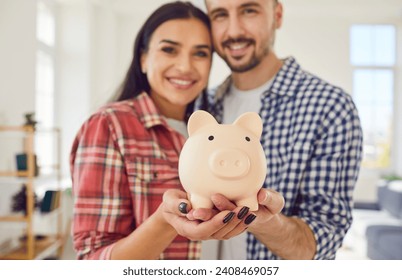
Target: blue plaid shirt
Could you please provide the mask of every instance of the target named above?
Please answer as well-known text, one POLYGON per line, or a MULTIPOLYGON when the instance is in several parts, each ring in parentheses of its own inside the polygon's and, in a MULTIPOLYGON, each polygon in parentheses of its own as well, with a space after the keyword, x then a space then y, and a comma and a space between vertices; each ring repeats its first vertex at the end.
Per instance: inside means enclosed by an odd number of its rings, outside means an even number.
MULTIPOLYGON (((362 132, 357 110, 350 96, 341 89, 325 82, 302 69, 291 56, 285 60, 283 65, 270 86, 261 95, 261 108, 259 113, 263 120, 263 131, 261 140, 267 159, 267 175, 264 187, 276 190, 285 197, 285 206, 282 213, 288 216, 295 216, 306 222, 313 232, 317 243, 315 259, 335 259, 336 252, 341 245, 344 237, 352 222, 353 192, 359 170, 362 154, 362 132)), ((223 99, 228 92, 232 81, 230 76, 222 85, 208 93, 208 109, 221 124, 224 110, 229 108, 223 108, 223 99)), ((255 238, 252 234, 248 233, 247 240, 247 259, 280 259, 255 238)))

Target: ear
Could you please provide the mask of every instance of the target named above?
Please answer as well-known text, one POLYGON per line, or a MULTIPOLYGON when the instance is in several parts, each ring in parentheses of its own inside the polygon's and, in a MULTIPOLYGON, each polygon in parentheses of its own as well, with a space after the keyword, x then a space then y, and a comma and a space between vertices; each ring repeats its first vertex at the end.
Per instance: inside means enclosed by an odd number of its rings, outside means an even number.
POLYGON ((250 131, 254 134, 259 138, 261 137, 262 131, 262 121, 260 117, 257 113, 253 112, 247 112, 238 117, 233 123, 233 125, 237 125, 250 131))
POLYGON ((282 3, 278 2, 274 8, 275 21, 275 25, 276 29, 278 29, 282 26, 283 16, 283 8, 282 3))
POLYGON ((141 72, 144 74, 146 74, 147 71, 146 66, 147 53, 142 52, 141 55, 140 59, 141 67, 141 72))
POLYGON ((190 137, 193 134, 202 127, 206 125, 213 124, 218 124, 214 117, 212 115, 205 111, 201 110, 197 110, 191 115, 188 121, 188 132, 190 137))

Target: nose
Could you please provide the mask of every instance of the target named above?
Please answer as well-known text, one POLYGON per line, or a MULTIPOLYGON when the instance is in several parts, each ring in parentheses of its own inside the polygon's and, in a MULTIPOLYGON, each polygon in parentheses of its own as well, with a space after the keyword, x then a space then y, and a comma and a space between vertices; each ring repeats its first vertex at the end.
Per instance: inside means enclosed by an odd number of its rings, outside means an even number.
POLYGON ((219 177, 227 179, 235 179, 243 177, 249 172, 250 166, 250 160, 246 153, 240 150, 236 149, 228 148, 230 149, 219 149, 212 153, 209 159, 209 167, 213 174, 219 177))
POLYGON ((231 38, 238 38, 244 35, 244 29, 241 21, 238 17, 238 16, 231 15, 229 17, 227 29, 227 36, 231 38))
POLYGON ((192 67, 192 61, 190 56, 184 54, 177 57, 176 64, 176 68, 182 73, 187 73, 191 71, 192 67))

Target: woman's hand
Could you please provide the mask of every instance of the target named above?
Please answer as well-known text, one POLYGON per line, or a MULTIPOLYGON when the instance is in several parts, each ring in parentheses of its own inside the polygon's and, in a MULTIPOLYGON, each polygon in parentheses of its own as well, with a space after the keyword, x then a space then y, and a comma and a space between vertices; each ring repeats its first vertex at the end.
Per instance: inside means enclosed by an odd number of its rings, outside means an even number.
POLYGON ((178 234, 192 240, 206 240, 211 239, 224 240, 235 236, 243 232, 248 226, 245 221, 251 221, 255 218, 255 214, 248 214, 248 207, 234 207, 233 209, 220 211, 213 209, 191 209, 191 203, 187 200, 187 195, 184 191, 176 190, 167 190, 163 197, 162 210, 162 214, 167 223, 168 223, 176 230, 178 234))
MULTIPOLYGON (((258 192, 257 197, 259 205, 259 209, 254 214, 259 217, 250 226, 250 230, 260 230, 264 228, 273 218, 280 214, 284 206, 285 201, 283 196, 279 193, 273 190, 262 189, 258 192)), ((215 194, 211 198, 216 208, 221 211, 226 210, 230 211, 231 210, 236 209, 236 205, 234 204, 224 196, 220 194, 215 194)))

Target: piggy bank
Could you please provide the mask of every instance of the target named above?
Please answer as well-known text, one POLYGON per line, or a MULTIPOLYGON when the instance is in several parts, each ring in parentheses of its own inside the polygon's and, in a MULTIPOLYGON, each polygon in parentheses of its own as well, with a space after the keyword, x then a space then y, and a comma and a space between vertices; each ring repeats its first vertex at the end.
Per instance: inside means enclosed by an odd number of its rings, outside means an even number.
POLYGON ((259 140, 262 132, 262 121, 258 114, 250 112, 242 114, 231 124, 220 124, 206 111, 198 110, 191 115, 188 122, 188 129, 189 137, 184 145, 179 158, 179 177, 182 184, 187 193, 193 209, 204 208, 212 208, 213 204, 210 198, 212 194, 219 193, 225 196, 238 206, 248 206, 252 212, 258 210, 257 193, 262 186, 266 176, 267 167, 265 154, 259 140))

